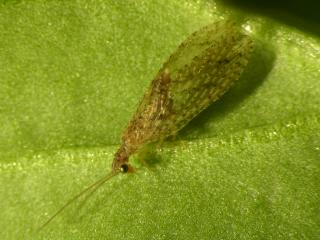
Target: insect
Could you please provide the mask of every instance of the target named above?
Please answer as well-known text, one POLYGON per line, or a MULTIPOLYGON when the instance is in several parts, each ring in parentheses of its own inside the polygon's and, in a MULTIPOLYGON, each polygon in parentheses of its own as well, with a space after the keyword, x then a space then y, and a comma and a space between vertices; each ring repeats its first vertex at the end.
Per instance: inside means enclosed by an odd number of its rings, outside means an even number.
POLYGON ((253 48, 253 41, 248 35, 244 34, 238 26, 231 21, 222 21, 204 27, 190 35, 178 48, 163 65, 143 97, 134 115, 123 134, 122 138, 122 142, 118 150, 115 154, 112 166, 112 172, 91 185, 77 195, 68 202, 47 221, 42 227, 46 225, 75 200, 88 191, 94 191, 105 182, 117 174, 121 173, 133 172, 134 168, 129 163, 130 156, 138 151, 147 144, 164 140, 168 137, 174 135, 197 115, 224 94, 240 76, 247 64, 253 48))

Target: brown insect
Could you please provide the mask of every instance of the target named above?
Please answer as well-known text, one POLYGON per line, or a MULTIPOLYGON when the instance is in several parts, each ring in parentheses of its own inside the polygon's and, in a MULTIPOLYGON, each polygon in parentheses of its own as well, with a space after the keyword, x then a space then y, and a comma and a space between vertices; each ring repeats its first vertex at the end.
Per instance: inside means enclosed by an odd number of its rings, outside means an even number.
POLYGON ((50 222, 61 212, 75 200, 90 190, 93 192, 100 186, 115 175, 121 173, 133 172, 134 168, 129 163, 129 157, 138 151, 147 144, 161 141, 169 136, 174 135, 197 115, 226 92, 240 76, 247 64, 253 48, 253 43, 250 37, 243 33, 240 28, 230 21, 222 21, 206 26, 190 35, 178 48, 163 65, 147 91, 139 105, 137 110, 123 134, 122 143, 115 155, 112 165, 112 172, 88 187, 73 198, 54 214, 41 228, 45 226, 50 222))

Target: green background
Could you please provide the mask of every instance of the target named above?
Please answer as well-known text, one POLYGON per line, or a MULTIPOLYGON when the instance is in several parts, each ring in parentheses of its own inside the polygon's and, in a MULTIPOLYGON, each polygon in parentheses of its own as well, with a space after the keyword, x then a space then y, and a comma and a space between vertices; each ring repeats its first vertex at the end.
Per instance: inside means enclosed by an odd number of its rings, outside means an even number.
POLYGON ((305 18, 306 30, 299 23, 299 16, 294 12, 287 18, 280 18, 273 14, 264 17, 251 10, 239 10, 211 1, 178 0, 114 1, 1 1, 0 7, 0 239, 319 239, 320 233, 320 82, 320 43, 313 19, 305 18), (141 168, 134 174, 116 176, 86 201, 75 203, 38 234, 35 230, 65 202, 95 180, 108 172, 122 132, 134 112, 139 100, 162 64, 188 35, 202 26, 231 15, 239 21, 247 20, 256 43, 256 48, 248 67, 239 81, 223 98, 200 114, 175 138, 157 147, 146 159, 151 169, 141 168))

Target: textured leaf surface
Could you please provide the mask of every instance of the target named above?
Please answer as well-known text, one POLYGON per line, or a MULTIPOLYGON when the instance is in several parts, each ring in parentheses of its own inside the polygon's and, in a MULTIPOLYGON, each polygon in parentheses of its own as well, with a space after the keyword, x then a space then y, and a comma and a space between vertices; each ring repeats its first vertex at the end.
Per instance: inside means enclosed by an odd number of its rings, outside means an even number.
POLYGON ((148 161, 153 171, 143 169, 132 175, 123 175, 113 179, 85 202, 75 204, 38 235, 34 235, 35 229, 72 196, 90 183, 108 172, 123 129, 133 113, 145 90, 163 63, 185 37, 195 30, 226 15, 225 10, 201 1, 64 1, 3 1, 0 5, 0 184, 0 239, 215 239, 316 239, 320 234, 320 145, 319 94, 320 40, 268 19, 250 17, 252 35, 258 40, 258 46, 246 72, 232 89, 219 101, 191 122, 174 141, 167 142, 149 156, 148 161))

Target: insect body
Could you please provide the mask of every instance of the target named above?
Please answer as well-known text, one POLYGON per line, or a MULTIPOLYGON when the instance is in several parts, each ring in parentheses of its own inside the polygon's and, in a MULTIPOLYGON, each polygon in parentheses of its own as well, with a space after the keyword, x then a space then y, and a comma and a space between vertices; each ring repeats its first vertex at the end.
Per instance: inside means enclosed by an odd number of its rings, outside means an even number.
POLYGON ((146 144, 154 142, 161 141, 169 136, 174 135, 203 110, 225 93, 240 76, 248 62, 253 46, 251 38, 243 33, 235 24, 230 21, 213 23, 195 32, 185 40, 163 65, 144 96, 122 137, 122 143, 114 158, 111 173, 105 176, 85 189, 69 201, 61 208, 48 220, 43 224, 41 228, 45 226, 50 222, 61 212, 75 200, 89 191, 93 192, 106 181, 121 172, 128 172, 133 171, 133 167, 129 163, 129 157, 146 144))
POLYGON ((130 156, 146 144, 162 140, 169 136, 174 135, 203 110, 225 93, 240 76, 247 63, 253 48, 253 44, 250 37, 242 33, 236 25, 230 21, 226 21, 209 25, 195 32, 185 40, 164 64, 145 94, 137 110, 124 133, 122 139, 122 143, 115 156, 112 166, 113 172, 119 171, 126 172, 132 169, 128 162, 130 156))

